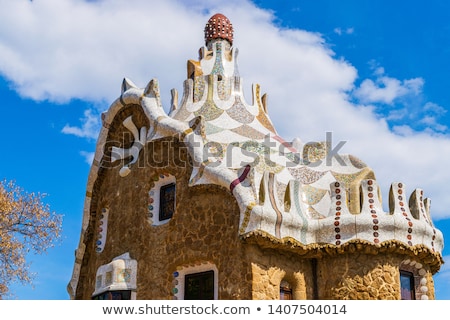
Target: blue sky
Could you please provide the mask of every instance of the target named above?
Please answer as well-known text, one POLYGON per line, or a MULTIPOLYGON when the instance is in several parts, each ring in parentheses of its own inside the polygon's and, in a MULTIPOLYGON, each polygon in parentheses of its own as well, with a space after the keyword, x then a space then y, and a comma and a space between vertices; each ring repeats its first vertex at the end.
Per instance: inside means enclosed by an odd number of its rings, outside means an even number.
MULTIPOLYGON (((197 58, 197 51, 203 44, 203 27, 212 13, 221 12, 232 21, 235 31, 235 46, 239 48, 239 69, 248 93, 253 83, 259 83, 268 96, 268 110, 280 134, 288 140, 298 137, 304 142, 324 140, 326 132, 332 131, 334 141, 346 141, 343 152, 356 155, 374 169, 386 200, 390 182, 404 182, 409 190, 420 187, 432 201, 432 216, 436 225, 446 236, 450 236, 450 201, 446 186, 450 180, 450 91, 446 87, 450 66, 448 59, 450 48, 450 1, 349 1, 317 0, 281 1, 275 0, 253 1, 174 1, 115 0, 95 1, 69 0, 0 0, 0 99, 2 114, 0 136, 5 144, 0 159, 0 179, 14 180, 27 191, 48 193, 46 200, 53 210, 64 215, 62 242, 43 256, 30 256, 31 270, 36 273, 34 287, 15 284, 11 289, 15 299, 68 299, 66 287, 71 275, 80 233, 86 182, 100 124, 100 115, 119 96, 122 79, 126 76, 142 88, 153 78, 158 78, 166 108, 170 99, 170 89, 175 88, 180 92, 186 75, 186 60, 197 58)), ((437 299, 450 299, 450 267, 446 263, 435 277, 437 299)), ((450 257, 450 249, 445 246, 443 256, 447 261, 450 257)))

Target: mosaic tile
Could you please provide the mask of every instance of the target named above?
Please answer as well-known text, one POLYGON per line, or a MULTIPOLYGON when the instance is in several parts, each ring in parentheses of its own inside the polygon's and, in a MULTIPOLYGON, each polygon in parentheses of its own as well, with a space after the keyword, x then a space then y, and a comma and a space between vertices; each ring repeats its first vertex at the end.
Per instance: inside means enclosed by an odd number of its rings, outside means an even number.
POLYGON ((288 169, 292 176, 296 179, 307 185, 313 183, 317 181, 323 176, 327 173, 325 172, 321 172, 309 169, 309 168, 302 166, 301 167, 289 168, 288 169))
POLYGON ((359 169, 363 169, 364 168, 368 166, 363 162, 363 161, 356 157, 352 155, 349 155, 349 159, 352 165, 357 168, 359 169))
POLYGON ((231 94, 231 79, 224 79, 220 81, 217 81, 217 91, 218 97, 222 100, 227 100, 230 98, 231 94))
POLYGON ((109 271, 105 273, 105 285, 107 286, 112 284, 113 280, 113 275, 112 271, 109 271))
POLYGON ((256 84, 255 93, 255 99, 258 106, 259 111, 257 117, 258 121, 266 128, 273 133, 276 134, 276 131, 272 123, 267 116, 264 110, 261 102, 260 91, 260 86, 256 84))
POLYGON ((256 140, 264 139, 265 136, 266 135, 258 131, 247 125, 243 125, 239 127, 234 129, 231 129, 232 132, 236 133, 251 139, 258 139, 256 140))
POLYGON ((118 272, 117 275, 117 282, 130 282, 131 278, 131 274, 132 270, 127 268, 128 269, 123 269, 118 272))
POLYGON ((303 151, 302 158, 309 163, 313 163, 321 160, 326 158, 327 151, 327 147, 326 142, 313 142, 306 144, 303 149, 303 151))
POLYGON ((216 58, 215 60, 213 70, 212 68, 211 74, 218 74, 223 75, 224 71, 224 68, 222 62, 222 47, 220 42, 216 43, 216 58))
POLYGON ((333 171, 331 171, 332 175, 336 178, 336 180, 344 184, 345 187, 348 188, 352 185, 353 182, 359 179, 364 175, 365 175, 365 172, 361 172, 361 171, 354 173, 346 174, 348 173, 340 173, 333 171))
POLYGON ((206 84, 205 77, 203 76, 198 76, 200 77, 195 77, 194 82, 193 102, 196 103, 200 101, 201 101, 205 92, 206 84))
POLYGON ((308 185, 304 185, 302 189, 302 201, 309 205, 313 205, 318 203, 328 192, 327 190, 315 188, 308 185))
POLYGON ((208 121, 213 120, 219 117, 219 116, 225 111, 219 108, 218 108, 216 104, 212 101, 211 100, 207 100, 200 109, 194 112, 195 117, 196 116, 203 116, 207 122, 208 121))
POLYGON ((254 119, 254 116, 248 111, 247 110, 246 106, 242 103, 240 97, 236 95, 235 100, 235 101, 231 108, 230 108, 226 111, 231 118, 241 123, 247 124, 251 123, 254 119))
POLYGON ((102 275, 98 275, 96 278, 96 286, 95 284, 96 289, 101 288, 102 284, 102 275))

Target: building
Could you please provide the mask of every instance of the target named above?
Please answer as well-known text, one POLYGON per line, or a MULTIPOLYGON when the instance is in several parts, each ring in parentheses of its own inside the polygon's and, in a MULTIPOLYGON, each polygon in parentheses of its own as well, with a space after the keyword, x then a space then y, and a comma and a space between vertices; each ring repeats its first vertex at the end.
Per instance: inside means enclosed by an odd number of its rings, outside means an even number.
POLYGON ((123 82, 121 95, 102 116, 103 123, 88 181, 81 234, 68 291, 73 299, 434 299, 433 276, 442 264, 443 235, 434 226, 429 213, 430 202, 418 188, 410 193, 401 182, 392 183, 389 195, 389 213, 383 210, 379 188, 373 170, 353 155, 332 155, 327 141, 302 145, 297 140, 288 143, 279 136, 267 112, 266 100, 258 85, 253 86, 252 104, 245 101, 237 65, 237 48, 233 46, 233 26, 225 16, 216 13, 205 26, 205 47, 201 48, 199 61, 188 60, 183 96, 179 100, 177 91, 172 89, 172 103, 168 115, 162 108, 157 80, 151 80, 146 88, 138 88, 127 78, 123 82))

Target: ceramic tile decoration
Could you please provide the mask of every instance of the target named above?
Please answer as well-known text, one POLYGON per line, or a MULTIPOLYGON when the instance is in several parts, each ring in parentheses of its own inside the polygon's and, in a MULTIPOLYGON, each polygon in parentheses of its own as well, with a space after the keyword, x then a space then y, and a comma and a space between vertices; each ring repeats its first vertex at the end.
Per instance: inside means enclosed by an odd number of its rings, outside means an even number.
POLYGON ((114 258, 110 263, 100 266, 97 271, 96 282, 96 287, 94 295, 100 294, 106 291, 125 290, 136 289, 137 261, 130 258, 129 253, 125 253, 114 258))
MULTIPOLYGON (((417 242, 416 237, 423 239, 425 225, 433 225, 425 212, 423 201, 417 201, 418 215, 414 217, 410 213, 408 197, 402 183, 393 184, 391 192, 396 200, 390 202, 390 215, 399 216, 395 220, 395 233, 392 233, 392 217, 382 212, 382 207, 377 195, 379 191, 375 179, 367 180, 375 175, 364 162, 352 155, 342 155, 341 163, 333 158, 326 164, 329 147, 325 141, 306 145, 298 155, 299 163, 294 163, 288 155, 295 154, 296 150, 285 148, 290 146, 276 134, 273 125, 260 97, 260 86, 256 85, 254 105, 245 102, 241 86, 235 84, 241 82, 236 67, 237 50, 232 46, 233 29, 227 17, 219 16, 209 21, 205 29, 206 46, 202 50, 193 79, 193 86, 186 86, 182 101, 168 116, 161 107, 159 99, 159 87, 156 80, 151 80, 146 89, 131 88, 121 94, 142 105, 148 115, 153 136, 144 137, 147 127, 135 128, 131 118, 123 122, 134 134, 136 144, 126 150, 115 149, 118 158, 123 158, 127 155, 139 153, 145 143, 165 136, 182 135, 185 143, 189 144, 193 140, 188 136, 197 135, 187 119, 202 119, 201 126, 205 128, 203 136, 195 136, 196 146, 189 149, 193 158, 201 158, 206 144, 218 143, 225 151, 220 158, 221 166, 216 161, 202 162, 201 168, 191 180, 191 185, 214 183, 231 189, 240 206, 244 221, 261 220, 257 225, 267 226, 262 230, 276 237, 282 233, 297 234, 296 220, 281 217, 288 214, 277 203, 283 203, 283 196, 270 189, 267 196, 274 201, 265 204, 264 215, 260 216, 254 212, 248 212, 249 203, 258 203, 258 197, 251 188, 243 187, 239 178, 240 167, 226 165, 231 163, 249 165, 254 177, 248 184, 260 184, 264 173, 273 173, 272 178, 284 185, 283 191, 291 180, 300 181, 303 186, 300 193, 292 195, 294 202, 305 203, 308 210, 294 213, 306 221, 326 218, 320 224, 324 230, 336 230, 336 220, 330 219, 330 184, 334 181, 341 184, 350 197, 340 205, 354 215, 361 215, 347 227, 340 222, 339 241, 332 237, 325 242, 340 244, 355 238, 379 244, 382 239, 387 240, 384 229, 397 240, 410 245, 417 242), (363 206, 347 207, 352 202, 358 201, 362 192, 363 206), (245 151, 241 153, 226 151, 235 146, 245 151), (280 216, 273 223, 267 216, 280 216), (214 30, 216 25, 225 26, 223 30, 214 30), (243 153, 251 156, 244 159, 243 153), (233 87, 232 91, 225 89, 233 87), (301 159, 309 158, 307 162, 301 159), (358 226, 358 220, 363 224, 358 226), (421 235, 415 235, 420 230, 421 235)), ((437 231, 437 236, 429 233, 428 238, 435 237, 433 248, 440 252, 442 248, 442 235, 437 231)), ((322 231, 305 228, 306 223, 302 225, 305 234, 299 235, 297 240, 302 241, 311 238, 307 233, 322 231)), ((245 227, 241 225, 239 229, 242 235, 256 230, 249 227, 256 224, 250 224, 245 227)), ((134 159, 120 171, 124 175, 133 169, 134 159)), ((415 199, 418 191, 413 191, 415 199)))

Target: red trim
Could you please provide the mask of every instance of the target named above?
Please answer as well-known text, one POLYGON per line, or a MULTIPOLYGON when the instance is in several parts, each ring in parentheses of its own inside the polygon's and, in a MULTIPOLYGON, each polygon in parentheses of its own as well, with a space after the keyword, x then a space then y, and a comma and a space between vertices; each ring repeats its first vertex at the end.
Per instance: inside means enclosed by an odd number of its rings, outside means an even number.
POLYGON ((237 179, 233 180, 230 184, 230 191, 233 192, 234 188, 243 181, 245 180, 250 170, 251 166, 249 165, 247 165, 244 170, 242 174, 237 179))
POLYGON ((294 153, 295 153, 299 152, 292 146, 292 143, 286 142, 284 139, 277 135, 274 135, 273 138, 279 142, 289 150, 294 153))

